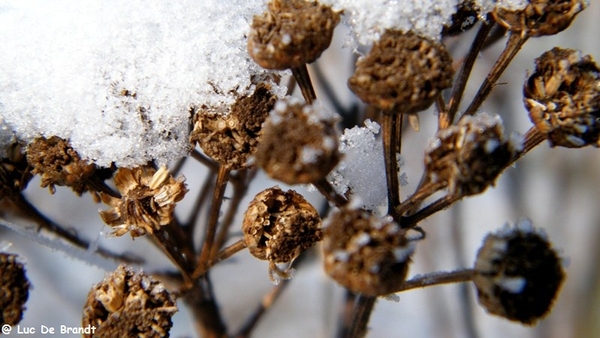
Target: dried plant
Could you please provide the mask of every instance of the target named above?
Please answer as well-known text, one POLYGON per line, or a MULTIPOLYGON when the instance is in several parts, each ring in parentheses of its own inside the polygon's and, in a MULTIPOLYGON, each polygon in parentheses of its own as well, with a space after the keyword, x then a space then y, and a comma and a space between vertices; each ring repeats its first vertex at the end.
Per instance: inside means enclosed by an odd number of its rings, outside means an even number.
MULTIPOLYGON (((214 2, 202 4, 174 4, 159 1, 148 10, 137 8, 130 20, 114 19, 115 26, 132 29, 115 35, 97 33, 101 19, 132 8, 82 10, 89 36, 69 54, 43 42, 45 31, 36 28, 25 34, 26 43, 44 46, 35 56, 16 38, 12 27, 28 27, 42 12, 11 1, 0 6, 0 65, 0 223, 38 242, 108 269, 105 279, 92 287, 82 305, 81 333, 87 337, 169 337, 177 309, 186 308, 199 337, 259 337, 260 320, 273 309, 284 290, 306 271, 305 266, 322 266, 323 275, 345 292, 330 334, 340 337, 368 336, 370 318, 380 298, 393 298, 408 290, 452 283, 473 284, 473 293, 487 313, 525 325, 536 325, 550 312, 567 275, 562 256, 544 232, 525 217, 485 237, 472 265, 415 275, 410 272, 430 234, 439 230, 424 222, 466 198, 487 192, 509 168, 546 140, 551 147, 576 148, 600 146, 600 69, 591 56, 573 49, 557 47, 539 54, 524 82, 522 112, 481 111, 504 71, 529 39, 562 33, 589 4, 582 0, 437 0, 424 1, 292 0, 214 2), (96 230, 69 227, 68 217, 56 219, 32 194, 38 183, 56 197, 64 185, 87 203, 101 203, 95 219, 104 221, 110 235, 94 241, 96 230), (225 297, 215 290, 222 279, 243 279, 249 257, 267 262, 268 269, 251 271, 271 287, 255 310, 244 307, 246 320, 224 315, 225 297), (314 87, 307 68, 330 46, 336 26, 348 33, 347 43, 356 57, 352 75, 325 77, 317 63, 313 69, 314 87), (417 162, 405 155, 407 139, 434 130, 424 150, 421 177, 410 177, 416 184, 405 189, 405 162, 417 162), (465 99, 478 55, 500 43, 506 34, 506 44, 471 100, 465 99), (503 119, 513 119, 516 114, 528 114, 533 126, 523 135, 507 132, 503 119), (137 247, 146 237, 171 264, 160 266, 137 247), (343 84, 353 92, 353 107, 341 102, 334 89, 343 84), (107 249, 123 235, 127 250, 107 249), (284 190, 259 174, 295 188, 284 190), (470 39, 467 52, 455 47, 470 39), (47 64, 47 74, 34 66, 47 64), (45 80, 29 80, 36 72, 45 80)), ((27 307, 30 283, 25 274, 27 249, 20 255, 0 253, 1 324, 18 325, 27 307)), ((477 337, 467 296, 461 302, 469 337, 477 337)), ((242 296, 265 288, 249 284, 226 293, 242 296)))

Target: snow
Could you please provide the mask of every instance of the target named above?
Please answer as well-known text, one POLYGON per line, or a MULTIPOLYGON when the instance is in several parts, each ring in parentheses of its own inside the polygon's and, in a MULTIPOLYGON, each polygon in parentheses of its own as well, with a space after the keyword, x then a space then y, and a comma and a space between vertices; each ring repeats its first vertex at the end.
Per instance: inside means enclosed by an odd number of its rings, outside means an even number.
MULTIPOLYGON (((263 0, 220 1, 216 0, 200 1, 186 0, 174 2, 163 0, 148 2, 140 0, 125 1, 109 0, 82 5, 76 0, 1 0, 0 6, 0 113, 2 126, 8 125, 22 141, 29 142, 36 136, 57 136, 68 139, 81 156, 105 167, 114 162, 119 166, 132 167, 154 159, 160 164, 179 159, 190 151, 188 139, 191 108, 202 106, 224 113, 237 97, 252 94, 254 87, 250 80, 251 76, 264 80, 268 73, 253 62, 246 53, 246 36, 253 15, 264 11, 266 7, 263 0)), ((282 97, 284 89, 273 84, 277 95, 282 97)), ((5 145, 5 131, 0 134, 1 145, 5 145)))
POLYGON ((346 129, 341 137, 339 150, 343 155, 343 159, 338 165, 328 176, 328 180, 337 192, 341 194, 351 191, 351 200, 356 200, 357 207, 376 211, 387 206, 385 167, 381 140, 377 136, 380 131, 380 126, 375 122, 367 120, 364 127, 355 127, 351 129, 346 129))
POLYGON ((343 10, 342 21, 350 27, 353 36, 348 40, 348 44, 356 50, 372 45, 386 29, 396 29, 405 32, 412 31, 422 36, 437 40, 441 39, 441 32, 444 25, 450 22, 452 16, 456 11, 458 0, 323 0, 322 3, 329 4, 336 10, 343 10))
POLYGON ((525 287, 527 282, 525 278, 521 276, 509 277, 506 276, 498 280, 496 284, 505 290, 509 292, 514 294, 518 294, 522 292, 525 287))

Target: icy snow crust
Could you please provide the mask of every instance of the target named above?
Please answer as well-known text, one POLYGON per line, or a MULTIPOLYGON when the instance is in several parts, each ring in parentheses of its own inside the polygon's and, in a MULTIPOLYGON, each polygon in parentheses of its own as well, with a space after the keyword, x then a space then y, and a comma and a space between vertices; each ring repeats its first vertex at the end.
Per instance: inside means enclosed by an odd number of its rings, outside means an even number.
MULTIPOLYGON (((119 166, 132 167, 154 159, 161 164, 181 158, 189 152, 190 108, 202 106, 225 112, 238 96, 252 94, 251 75, 262 77, 267 74, 247 56, 245 38, 253 15, 267 10, 264 0, 221 1, 217 0, 146 1, 138 0, 121 1, 113 0, 83 2, 72 0, 0 0, 0 125, 12 128, 20 139, 27 142, 40 135, 49 136, 56 135, 69 140, 81 156, 107 167, 113 162, 119 166)), ((2 143, 9 133, 5 129, 2 133, 2 143)))

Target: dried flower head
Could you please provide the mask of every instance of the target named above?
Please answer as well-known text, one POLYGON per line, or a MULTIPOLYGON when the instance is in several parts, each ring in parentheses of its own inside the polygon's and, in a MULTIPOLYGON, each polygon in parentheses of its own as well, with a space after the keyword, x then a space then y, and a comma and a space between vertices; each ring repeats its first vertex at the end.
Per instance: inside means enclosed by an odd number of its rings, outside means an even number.
POLYGON ((457 35, 468 30, 474 26, 478 22, 478 18, 480 11, 480 7, 475 0, 464 0, 459 2, 456 13, 452 14, 451 23, 444 26, 442 33, 443 36, 452 36, 457 35))
POLYGON ((415 247, 407 241, 404 231, 389 217, 380 218, 364 210, 355 210, 348 208, 343 208, 330 215, 324 228, 323 235, 324 266, 326 273, 340 284, 355 292, 376 296, 392 293, 405 281, 411 256, 415 247))
POLYGON ((169 224, 173 219, 175 204, 181 200, 187 191, 183 178, 174 179, 169 173, 165 166, 161 166, 157 172, 153 167, 143 166, 132 169, 120 168, 115 175, 115 183, 122 196, 120 199, 101 193, 102 201, 112 207, 110 210, 100 211, 100 215, 104 222, 113 228, 113 235, 120 236, 130 231, 132 237, 144 236, 147 232, 151 234, 162 226, 169 224))
POLYGON ((41 175, 41 187, 48 187, 53 194, 55 191, 55 185, 71 187, 79 196, 87 190, 88 179, 93 175, 96 169, 95 165, 81 159, 77 153, 70 145, 68 141, 53 135, 49 138, 41 137, 35 138, 27 148, 27 160, 33 169, 31 173, 41 175))
POLYGON ((586 8, 587 4, 585 0, 530 0, 524 9, 515 11, 498 6, 493 12, 493 16, 498 23, 509 30, 533 37, 557 34, 567 28, 571 23, 577 14, 586 8))
POLYGON ((522 138, 515 135, 508 138, 504 135, 504 128, 500 117, 496 115, 490 115, 485 112, 475 116, 465 116, 455 125, 439 131, 426 149, 424 161, 428 177, 431 182, 446 182, 450 194, 466 196, 483 192, 489 185, 493 185, 496 178, 522 148, 522 138))
POLYGON ((301 253, 321 240, 321 219, 316 209, 299 194, 293 190, 283 191, 277 187, 273 187, 258 193, 250 203, 245 213, 242 228, 245 243, 252 255, 260 259, 269 261, 269 276, 273 280, 272 272, 283 278, 289 278, 288 272, 278 268, 275 263, 291 263, 301 253))
POLYGON ((232 105, 229 112, 219 112, 211 111, 207 108, 197 112, 194 117, 194 128, 191 134, 191 143, 197 142, 206 154, 221 164, 228 166, 234 170, 248 167, 247 158, 254 153, 261 134, 262 125, 276 101, 276 97, 271 93, 269 84, 260 83, 251 96, 238 98, 236 102, 232 105))
POLYGON ((93 335, 84 334, 84 337, 169 337, 169 331, 172 325, 171 318, 177 310, 176 304, 173 298, 161 283, 152 279, 141 272, 136 273, 122 264, 111 274, 105 277, 103 281, 93 287, 89 293, 83 309, 82 325, 95 327, 93 335))
POLYGON ((600 69, 589 55, 582 56, 581 52, 570 49, 563 49, 556 47, 540 56, 536 61, 536 70, 525 83, 524 89, 525 105, 529 112, 530 118, 540 132, 546 134, 551 145, 576 148, 591 145, 600 147, 600 124, 598 120, 600 116, 600 69))
POLYGON ((0 253, 0 325, 16 325, 21 321, 26 302, 28 298, 29 294, 30 283, 25 274, 25 269, 22 263, 17 261, 17 256, 13 254, 0 253))
POLYGON ((443 44, 415 34, 411 32, 405 33, 394 30, 387 30, 366 56, 358 60, 355 71, 348 83, 351 90, 365 102, 387 111, 393 111, 401 113, 416 113, 429 107, 442 90, 451 86, 453 74, 452 61, 451 57, 443 44))
POLYGON ((13 196, 26 188, 27 185, 32 176, 31 173, 31 168, 27 162, 25 154, 22 153, 22 146, 16 142, 10 145, 5 158, 0 158, 0 201, 5 197, 13 196))
POLYGON ((263 136, 256 153, 256 160, 259 166, 272 178, 290 184, 311 183, 323 178, 333 169, 340 159, 340 155, 338 151, 338 137, 335 129, 336 115, 327 112, 322 108, 315 105, 309 105, 293 99, 285 101, 279 101, 265 123, 263 130, 263 136))
POLYGON ((520 220, 514 228, 507 226, 499 231, 486 237, 483 245, 478 252, 475 266, 476 274, 473 280, 478 292, 479 303, 490 313, 526 324, 533 324, 547 314, 565 277, 562 267, 561 260, 544 234, 534 229, 529 220, 520 220))
POLYGON ((314 62, 330 44, 335 26, 340 22, 340 14, 333 11, 330 6, 321 5, 317 1, 297 0, 271 0, 268 5, 268 11, 260 15, 255 15, 253 20, 248 38, 248 54, 263 68, 280 70, 299 67, 305 64, 314 62))

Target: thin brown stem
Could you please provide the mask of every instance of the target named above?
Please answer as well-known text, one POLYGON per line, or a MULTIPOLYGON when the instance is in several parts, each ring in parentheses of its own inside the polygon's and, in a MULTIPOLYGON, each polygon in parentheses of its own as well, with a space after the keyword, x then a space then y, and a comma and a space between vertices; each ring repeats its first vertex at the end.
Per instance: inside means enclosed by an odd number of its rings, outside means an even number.
POLYGON ((312 184, 327 198, 328 202, 329 201, 335 205, 340 208, 347 204, 348 200, 343 196, 337 193, 331 185, 325 178, 322 178, 312 184))
POLYGON ((308 104, 312 104, 316 99, 316 95, 308 72, 307 65, 305 64, 299 67, 292 68, 292 73, 297 83, 301 90, 302 94, 304 98, 308 104))
POLYGON ((204 270, 209 261, 216 232, 221 207, 223 200, 225 190, 229 179, 230 171, 229 167, 221 165, 218 172, 208 222, 201 252, 198 259, 197 269, 194 273, 194 278, 199 276, 198 272, 204 270))
POLYGON ((184 224, 188 236, 192 236, 194 232, 194 229, 197 223, 198 214, 200 213, 205 202, 208 196, 210 195, 209 190, 214 186, 213 182, 215 179, 216 174, 211 171, 207 176, 206 174, 205 180, 197 196, 193 206, 192 211, 188 218, 184 224))
POLYGON ((221 316, 219 308, 214 298, 211 285, 207 275, 204 275, 193 288, 186 292, 185 297, 185 301, 189 304, 196 319, 194 322, 201 337, 214 338, 227 338, 227 329, 221 316))
POLYGON ((384 112, 382 116, 383 144, 386 171, 388 200, 388 213, 398 221, 400 215, 396 213, 395 205, 396 206, 400 204, 400 186, 398 178, 398 164, 397 155, 401 147, 402 115, 384 112))
POLYGON ((396 211, 400 216, 408 212, 416 206, 418 206, 421 202, 441 189, 446 185, 440 182, 433 183, 429 182, 430 183, 424 183, 420 185, 417 191, 407 199, 400 204, 396 207, 396 211))
POLYGON ((464 269, 448 272, 439 272, 422 276, 420 276, 404 282, 395 292, 401 292, 417 288, 422 288, 430 286, 455 283, 471 282, 476 273, 473 269, 464 269))
POLYGON ((224 216, 215 240, 211 254, 211 258, 215 257, 223 246, 227 239, 229 234, 229 230, 233 222, 241 204, 241 201, 246 194, 249 187, 249 183, 253 178, 257 171, 256 168, 248 170, 238 171, 236 175, 231 177, 231 181, 234 189, 232 198, 229 203, 228 209, 224 216))
POLYGON ((450 126, 453 122, 464 93, 465 88, 476 60, 490 32, 494 26, 494 24, 489 17, 487 21, 483 21, 459 72, 453 87, 451 97, 448 103, 447 114, 440 114, 439 125, 439 129, 444 129, 450 126))
POLYGON ((366 336, 367 331, 367 327, 372 311, 374 308, 377 297, 373 296, 369 296, 361 294, 358 297, 357 303, 354 308, 353 317, 352 321, 353 325, 349 333, 348 338, 361 338, 366 336))
POLYGON ((470 105, 465 111, 463 116, 475 114, 490 93, 499 78, 517 53, 528 39, 529 35, 522 35, 521 32, 510 32, 508 40, 505 48, 485 79, 470 105))
POLYGON ((339 319, 339 324, 338 331, 335 336, 339 338, 344 338, 348 336, 352 327, 353 311, 357 296, 356 294, 349 290, 345 290, 345 297, 342 306, 340 310, 339 319))
POLYGON ((170 226, 166 226, 154 231, 151 238, 155 244, 159 247, 178 269, 182 275, 185 283, 189 285, 193 282, 190 273, 193 268, 193 262, 190 262, 186 257, 193 258, 193 252, 188 250, 181 250, 183 249, 180 241, 172 237, 173 232, 166 229, 164 229, 170 226), (192 254, 190 257, 189 254, 192 254))
POLYGON ((208 264, 203 269, 194 273, 200 276, 207 272, 210 268, 214 266, 220 262, 229 258, 235 254, 246 248, 246 245, 243 239, 240 239, 229 246, 220 251, 217 255, 217 257, 208 262, 208 264))
POLYGON ((444 209, 448 207, 463 197, 459 195, 448 195, 441 198, 423 208, 414 214, 402 218, 401 224, 403 228, 412 228, 416 226, 419 222, 444 209))

